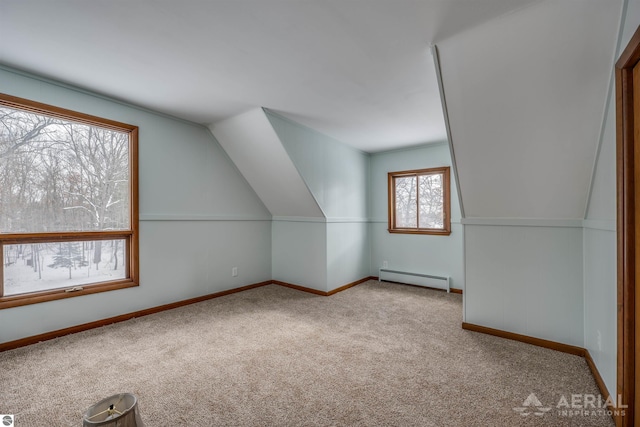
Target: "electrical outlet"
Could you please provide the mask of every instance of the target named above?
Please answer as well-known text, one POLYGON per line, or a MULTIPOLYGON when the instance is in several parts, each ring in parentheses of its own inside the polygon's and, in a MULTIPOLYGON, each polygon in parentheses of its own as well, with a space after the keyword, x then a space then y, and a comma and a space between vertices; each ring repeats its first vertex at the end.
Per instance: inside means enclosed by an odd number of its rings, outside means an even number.
POLYGON ((232 270, 232 277, 237 277, 238 275, 238 267, 233 267, 232 270))
POLYGON ((599 351, 602 351, 602 338, 600 330, 597 330, 597 346, 599 351))
POLYGON ((388 268, 388 263, 385 259, 382 264, 382 268, 388 268))

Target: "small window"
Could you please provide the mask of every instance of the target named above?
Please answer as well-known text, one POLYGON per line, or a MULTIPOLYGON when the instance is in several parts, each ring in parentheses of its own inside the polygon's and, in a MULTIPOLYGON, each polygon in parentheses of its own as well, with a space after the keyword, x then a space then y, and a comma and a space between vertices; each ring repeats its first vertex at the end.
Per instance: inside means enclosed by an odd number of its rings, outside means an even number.
POLYGON ((137 127, 6 95, 0 94, 0 255, 0 309, 138 285, 138 264, 137 127))
POLYGON ((449 185, 450 167, 445 167, 388 173, 389 225, 388 232, 393 233, 449 235, 451 231, 450 224, 450 189, 449 185))

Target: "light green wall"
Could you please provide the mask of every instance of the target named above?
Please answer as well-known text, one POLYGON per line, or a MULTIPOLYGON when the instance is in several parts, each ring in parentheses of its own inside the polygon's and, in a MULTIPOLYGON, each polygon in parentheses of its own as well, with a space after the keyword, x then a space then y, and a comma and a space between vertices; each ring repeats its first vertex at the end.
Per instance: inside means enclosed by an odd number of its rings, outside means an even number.
POLYGON ((126 289, 0 310, 0 324, 12 327, 0 327, 0 342, 5 342, 182 300, 271 279, 271 216, 240 173, 205 127, 161 115, 72 88, 0 67, 0 92, 139 126, 140 258, 140 286, 126 289), (231 267, 239 267, 239 276, 231 277, 231 267))
POLYGON ((616 241, 616 166, 615 159, 616 155, 615 118, 615 97, 612 96, 608 106, 608 113, 605 119, 605 128, 594 173, 590 200, 583 229, 584 323, 584 346, 589 352, 609 390, 612 394, 616 388, 617 348, 617 292, 616 259, 617 246, 616 241))
MULTIPOLYGON (((316 257, 316 265, 309 267, 315 271, 320 264, 326 273, 326 290, 330 290, 370 275, 377 276, 379 267, 385 259, 390 267, 413 272, 451 276, 453 287, 464 289, 463 254, 463 228, 460 223, 460 207, 453 174, 451 187, 452 211, 452 235, 446 236, 389 234, 387 230, 387 172, 451 165, 449 149, 445 142, 402 150, 372 154, 363 153, 333 139, 268 111, 267 115, 287 152, 326 216, 325 234, 316 236, 316 245, 326 245, 326 258, 316 257)), ((286 239, 275 233, 282 233, 283 226, 274 224, 273 242, 287 242, 277 247, 274 243, 273 270, 275 275, 300 268, 304 263, 280 265, 281 260, 286 263, 289 256, 282 256, 283 247, 291 248, 298 245, 295 234, 287 233, 286 239)), ((305 239, 311 238, 307 233, 303 233, 305 239)), ((304 274, 295 274, 302 279, 304 274)))
POLYGON ((335 222, 326 224, 327 236, 327 287, 329 291, 344 285, 369 276, 370 250, 370 239, 369 235, 368 224, 364 222, 335 222))
MULTIPOLYGON (((614 81, 612 76, 610 90, 602 137, 598 151, 588 207, 584 224, 583 250, 584 274, 584 346, 589 352, 610 393, 615 394, 616 388, 617 352, 617 286, 616 205, 616 110, 614 81)), ((627 0, 624 6, 617 49, 613 62, 617 60, 638 27, 640 20, 640 0, 627 0)))
POLYGON ((334 139, 282 117, 267 111, 267 115, 282 143, 327 218, 356 219, 363 219, 367 217, 367 182, 369 163, 369 156, 334 139))
POLYGON ((275 219, 272 223, 272 279, 327 292, 327 247, 326 224, 322 222, 317 222, 293 220, 281 220, 275 219))
POLYGON ((453 171, 451 171, 451 206, 452 232, 450 236, 394 234, 388 233, 387 172, 427 168, 441 166, 451 166, 451 159, 448 145, 444 142, 407 149, 371 154, 370 181, 370 207, 371 275, 377 276, 380 268, 386 260, 390 268, 406 271, 447 276, 451 277, 452 288, 464 289, 463 244, 463 228, 460 222, 460 209, 453 171))
POLYGON ((140 127, 140 253, 141 287, 0 310, 0 324, 15 325, 0 330, 0 343, 253 283, 274 279, 328 291, 370 275, 377 275, 378 261, 384 258, 402 268, 451 275, 455 287, 464 287, 457 263, 462 253, 457 196, 452 185, 454 231, 451 237, 389 235, 386 231, 386 171, 449 165, 447 144, 402 151, 370 155, 351 148, 331 138, 271 113, 267 115, 297 169, 325 214, 326 219, 273 218, 206 127, 169 117, 29 75, 0 68, 0 92, 136 125, 140 127), (239 277, 231 277, 231 267, 239 267, 239 277), (433 265, 440 258, 438 271, 433 265))
POLYGON ((274 278, 283 277, 296 277, 303 281, 311 280, 304 277, 308 271, 314 271, 315 277, 324 277, 324 287, 320 290, 329 291, 369 275, 369 242, 367 222, 369 155, 345 145, 334 139, 268 111, 267 116, 286 150, 326 217, 326 223, 286 223, 274 217, 273 236, 273 264, 274 278), (324 256, 314 252, 313 259, 299 259, 300 253, 305 253, 307 245, 325 248, 324 256), (298 229, 298 235, 290 232, 292 228, 298 229), (320 225, 323 233, 314 232, 320 225), (296 252, 295 247, 300 251, 294 255, 288 252, 296 252), (297 264, 290 261, 298 258, 297 264))

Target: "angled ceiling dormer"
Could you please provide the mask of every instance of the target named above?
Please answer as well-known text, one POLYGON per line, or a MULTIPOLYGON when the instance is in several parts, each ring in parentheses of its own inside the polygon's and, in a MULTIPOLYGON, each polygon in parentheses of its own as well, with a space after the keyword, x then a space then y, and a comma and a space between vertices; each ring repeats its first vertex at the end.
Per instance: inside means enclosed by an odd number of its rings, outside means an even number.
POLYGON ((275 217, 325 218, 324 214, 303 180, 261 107, 249 111, 209 126, 213 134, 270 212, 275 217))
POLYGON ((580 219, 584 216, 612 70, 618 24, 621 14, 622 0, 580 2, 548 0, 497 18, 491 21, 438 43, 440 61, 461 193, 467 218, 519 218, 580 219))

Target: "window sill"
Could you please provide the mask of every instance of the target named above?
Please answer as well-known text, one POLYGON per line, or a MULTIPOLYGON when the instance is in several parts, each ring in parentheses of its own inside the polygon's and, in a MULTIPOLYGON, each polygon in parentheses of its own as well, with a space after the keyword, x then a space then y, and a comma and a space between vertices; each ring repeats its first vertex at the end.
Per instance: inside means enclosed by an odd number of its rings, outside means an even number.
POLYGON ((110 291, 138 286, 140 284, 130 279, 121 280, 81 286, 82 290, 67 292, 68 288, 63 288, 38 292, 0 297, 0 310, 10 308, 33 304, 62 299, 110 291))
POLYGON ((428 235, 438 235, 447 236, 451 234, 451 230, 431 230, 409 229, 388 229, 388 233, 399 234, 405 234, 428 235))

